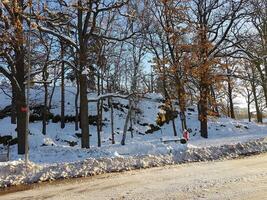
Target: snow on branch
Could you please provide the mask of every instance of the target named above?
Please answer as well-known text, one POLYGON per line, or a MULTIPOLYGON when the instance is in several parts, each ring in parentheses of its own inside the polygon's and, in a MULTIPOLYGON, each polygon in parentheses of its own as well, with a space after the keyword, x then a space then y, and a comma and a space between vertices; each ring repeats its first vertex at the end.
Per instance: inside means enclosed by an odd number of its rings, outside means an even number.
POLYGON ((14 76, 10 75, 12 74, 10 73, 2 66, 0 66, 0 73, 1 73, 7 78, 15 85, 16 85, 16 86, 20 92, 21 91, 22 91, 20 86, 17 80, 14 76))
POLYGON ((91 102, 99 101, 99 100, 107 98, 118 98, 127 99, 134 95, 134 93, 132 93, 128 95, 124 95, 117 93, 108 93, 100 95, 95 98, 89 98, 88 101, 91 102))
POLYGON ((75 41, 73 40, 69 37, 61 33, 59 33, 54 30, 47 28, 43 26, 38 23, 32 22, 30 20, 27 16, 22 15, 22 16, 29 24, 30 25, 36 28, 40 31, 43 32, 48 33, 58 38, 63 40, 72 46, 77 49, 79 49, 79 48, 75 41))
POLYGON ((71 38, 67 36, 56 32, 52 30, 42 26, 38 24, 37 27, 40 31, 48 33, 63 40, 72 46, 77 49, 79 49, 79 48, 76 43, 76 42, 71 39, 71 38))
POLYGON ((64 62, 65 63, 73 69, 73 70, 78 71, 80 70, 71 62, 67 60, 64 59, 59 63, 64 62))
POLYGON ((100 95, 95 98, 90 98, 89 97, 88 102, 94 102, 98 101, 102 99, 111 98, 118 98, 127 99, 132 98, 132 96, 140 95, 140 94, 142 95, 143 93, 131 93, 127 95, 123 95, 118 93, 108 93, 100 95))

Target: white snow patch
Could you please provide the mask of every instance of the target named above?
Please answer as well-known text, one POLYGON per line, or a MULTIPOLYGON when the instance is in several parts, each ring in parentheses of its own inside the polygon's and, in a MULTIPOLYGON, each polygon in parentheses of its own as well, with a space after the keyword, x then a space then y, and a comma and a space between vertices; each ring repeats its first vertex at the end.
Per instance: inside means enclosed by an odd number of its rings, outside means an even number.
MULTIPOLYGON (((260 125, 253 122, 248 122, 235 120, 224 117, 218 118, 209 117, 209 139, 200 138, 198 116, 196 107, 192 106, 186 113, 187 123, 188 127, 192 129, 189 142, 183 145, 179 143, 171 142, 166 144, 162 143, 161 138, 172 138, 173 134, 172 123, 164 124, 159 130, 149 134, 144 133, 152 126, 157 126, 156 122, 157 114, 164 111, 160 108, 163 98, 160 94, 153 93, 145 95, 146 98, 142 99, 137 102, 137 110, 133 124, 133 138, 131 138, 130 131, 127 132, 126 145, 122 146, 120 143, 122 136, 122 132, 127 112, 128 100, 119 98, 114 98, 114 118, 115 144, 111 143, 110 109, 106 100, 104 102, 104 106, 107 110, 103 112, 103 119, 104 125, 101 134, 102 147, 97 147, 97 131, 96 126, 90 125, 90 149, 80 149, 81 142, 77 135, 81 130, 75 131, 75 123, 67 123, 64 129, 60 129, 60 123, 53 123, 50 121, 47 126, 47 135, 41 133, 42 127, 42 123, 38 121, 30 124, 29 147, 29 152, 30 164, 27 172, 22 160, 23 156, 17 155, 17 146, 13 145, 10 149, 10 160, 12 161, 0 163, 0 187, 12 185, 57 179, 91 175, 113 171, 119 171, 177 163, 195 161, 201 161, 236 157, 245 154, 257 153, 267 151, 267 142, 263 138, 267 137, 266 125, 260 125)), ((74 104, 76 87, 66 87, 66 115, 73 116, 75 112, 74 104)), ((6 135, 10 135, 14 138, 18 136, 15 130, 16 125, 10 124, 10 116, 0 120, 0 136, 6 135)), ((51 112, 55 115, 60 114, 60 88, 56 87, 53 99, 51 112)), ((38 105, 42 104, 43 100, 43 91, 32 88, 31 103, 38 105)), ((0 104, 0 110, 11 104, 11 100, 0 92, 1 99, 0 104)), ((97 111, 96 102, 89 102, 89 115, 96 115, 97 111)), ((179 116, 175 120, 175 124, 178 134, 178 138, 182 136, 182 130, 179 116)), ((98 99, 96 94, 88 94, 88 99, 98 99)), ((177 111, 178 106, 174 105, 177 111)))

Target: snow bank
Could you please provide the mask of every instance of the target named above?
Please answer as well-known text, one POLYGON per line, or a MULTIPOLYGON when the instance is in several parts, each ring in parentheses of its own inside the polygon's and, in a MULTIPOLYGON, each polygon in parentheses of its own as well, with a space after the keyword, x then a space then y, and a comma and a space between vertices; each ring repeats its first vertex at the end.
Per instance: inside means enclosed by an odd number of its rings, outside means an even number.
POLYGON ((26 170, 25 163, 21 160, 8 162, 0 164, 0 187, 6 187, 14 185, 35 183, 36 182, 48 181, 57 179, 78 177, 82 177, 111 172, 118 172, 136 169, 162 166, 166 165, 183 163, 188 162, 205 161, 231 158, 235 158, 242 155, 257 154, 255 153, 267 152, 267 138, 263 139, 263 138, 242 143, 230 144, 232 145, 227 144, 220 146, 200 147, 196 147, 192 145, 187 145, 187 148, 170 150, 169 154, 155 155, 129 156, 120 156, 108 158, 92 158, 81 161, 52 164, 37 164, 30 162, 26 170))
MULTIPOLYGON (((209 133, 209 138, 205 139, 200 136, 197 106, 191 106, 186 112, 187 126, 192 130, 189 143, 185 145, 178 143, 162 143, 162 139, 172 137, 174 135, 172 123, 166 123, 156 129, 154 133, 147 134, 147 130, 150 130, 152 126, 158 126, 156 122, 159 113, 166 112, 162 109, 163 99, 162 95, 156 93, 146 94, 147 95, 136 103, 136 109, 133 121, 133 139, 129 130, 127 134, 125 146, 120 145, 124 124, 128 109, 128 100, 119 98, 113 98, 115 144, 111 144, 111 130, 110 109, 107 101, 104 101, 103 120, 104 125, 101 134, 102 147, 97 147, 98 143, 97 132, 97 128, 94 124, 89 126, 91 135, 90 140, 90 149, 81 149, 81 139, 79 138, 80 130, 75 131, 75 124, 72 122, 66 123, 65 129, 61 129, 60 123, 52 123, 51 119, 47 126, 47 133, 45 136, 41 133, 42 127, 42 122, 38 121, 30 123, 29 148, 29 159, 32 161, 26 170, 21 155, 17 155, 17 145, 10 146, 10 162, 0 163, 0 187, 58 179, 93 175, 101 173, 112 172, 187 162, 203 161, 237 157, 243 155, 263 152, 267 151, 267 145, 265 140, 261 139, 267 137, 266 125, 262 125, 232 119, 225 117, 209 117, 208 121, 209 133)), ((74 87, 66 87, 66 115, 75 116, 75 109, 74 105, 76 88, 74 87)), ((0 120, 0 136, 9 135, 17 138, 16 125, 10 124, 10 116, 0 120)), ((51 113, 55 115, 60 114, 60 87, 56 87, 52 103, 51 113)), ((32 89, 31 96, 31 103, 35 105, 41 105, 43 101, 43 90, 32 89)), ((180 117, 179 115, 174 121, 179 138, 182 136, 182 132, 180 117)), ((4 97, 0 104, 0 110, 11 104, 10 100, 0 91, 0 95, 4 97)), ((89 114, 92 116, 97 114, 97 106, 96 102, 89 102, 89 114)), ((90 93, 87 98, 92 99, 97 98, 97 94, 90 93)), ((179 110, 178 106, 174 104, 175 110, 179 110)))
POLYGON ((225 144, 220 146, 198 147, 193 147, 189 148, 184 152, 178 151, 174 151, 173 154, 176 162, 190 162, 207 161, 223 159, 236 158, 243 155, 243 156, 248 155, 259 154, 257 153, 267 152, 267 138, 261 138, 263 139, 258 139, 249 141, 244 143, 240 142, 235 144, 225 144))

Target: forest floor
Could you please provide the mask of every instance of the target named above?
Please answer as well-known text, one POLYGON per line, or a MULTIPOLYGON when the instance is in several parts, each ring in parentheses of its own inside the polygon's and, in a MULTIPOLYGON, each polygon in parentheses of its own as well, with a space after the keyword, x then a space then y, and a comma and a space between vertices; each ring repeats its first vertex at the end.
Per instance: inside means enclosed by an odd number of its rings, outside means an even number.
POLYGON ((81 178, 64 181, 60 181, 52 183, 37 184, 24 191, 8 193, 0 196, 1 200, 51 199, 55 199, 59 200, 64 199, 91 199, 98 200, 111 199, 115 200, 120 199, 196 199, 229 199, 233 200, 250 199, 254 200, 259 199, 264 200, 267 196, 267 153, 261 155, 246 157, 239 159, 210 162, 191 163, 187 164, 167 166, 148 169, 136 170, 120 173, 105 174, 87 178, 81 178))

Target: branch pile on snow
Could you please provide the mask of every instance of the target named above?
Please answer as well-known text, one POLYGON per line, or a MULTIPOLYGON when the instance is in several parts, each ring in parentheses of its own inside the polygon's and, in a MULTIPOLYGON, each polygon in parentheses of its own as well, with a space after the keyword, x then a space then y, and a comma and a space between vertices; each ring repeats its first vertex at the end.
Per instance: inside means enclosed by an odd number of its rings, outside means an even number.
POLYGON ((166 165, 183 163, 188 162, 216 160, 228 158, 235 158, 242 155, 254 154, 263 152, 267 152, 267 138, 263 138, 242 143, 238 143, 230 145, 226 144, 221 146, 199 147, 195 147, 191 145, 184 149, 170 151, 169 154, 163 155, 152 155, 134 156, 122 157, 122 156, 110 158, 102 158, 98 159, 92 158, 81 161, 66 163, 39 165, 34 163, 30 163, 26 171, 26 169, 23 161, 13 161, 0 164, 0 187, 6 187, 14 185, 25 184, 52 180, 65 178, 82 177, 111 172, 118 172, 136 169, 162 166, 166 165))

